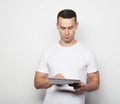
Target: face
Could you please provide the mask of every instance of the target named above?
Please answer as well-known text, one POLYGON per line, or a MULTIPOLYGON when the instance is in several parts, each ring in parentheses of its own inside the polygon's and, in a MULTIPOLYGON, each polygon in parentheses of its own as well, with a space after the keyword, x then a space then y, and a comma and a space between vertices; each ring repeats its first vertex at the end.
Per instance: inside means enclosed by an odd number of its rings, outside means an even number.
POLYGON ((59 17, 57 25, 57 27, 59 31, 61 39, 61 41, 66 42, 64 43, 69 43, 73 41, 74 40, 75 30, 76 30, 78 26, 78 22, 75 22, 75 18, 74 17, 69 19, 65 19, 61 17, 59 17))

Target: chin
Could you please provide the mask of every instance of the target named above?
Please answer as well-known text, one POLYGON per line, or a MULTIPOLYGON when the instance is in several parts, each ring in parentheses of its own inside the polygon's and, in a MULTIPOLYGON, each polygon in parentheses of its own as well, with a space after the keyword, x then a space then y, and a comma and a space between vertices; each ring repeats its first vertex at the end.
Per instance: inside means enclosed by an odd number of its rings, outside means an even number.
POLYGON ((62 38, 62 40, 66 43, 71 43, 73 39, 70 37, 68 38, 62 38))
POLYGON ((64 40, 65 43, 71 43, 71 40, 64 40))

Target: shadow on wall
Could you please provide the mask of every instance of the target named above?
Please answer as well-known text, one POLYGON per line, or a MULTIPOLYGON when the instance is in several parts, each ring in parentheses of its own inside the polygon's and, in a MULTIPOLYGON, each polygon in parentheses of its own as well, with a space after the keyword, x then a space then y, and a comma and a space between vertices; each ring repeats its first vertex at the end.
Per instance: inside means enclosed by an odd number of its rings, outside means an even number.
POLYGON ((41 102, 42 101, 43 102, 45 96, 46 90, 44 89, 38 89, 40 90, 36 92, 38 92, 37 97, 37 99, 41 102))
POLYGON ((98 89, 97 91, 89 92, 86 93, 86 99, 85 104, 99 104, 102 103, 98 100, 95 99, 100 99, 100 93, 98 89), (98 103, 98 101, 99 101, 99 102, 98 103))

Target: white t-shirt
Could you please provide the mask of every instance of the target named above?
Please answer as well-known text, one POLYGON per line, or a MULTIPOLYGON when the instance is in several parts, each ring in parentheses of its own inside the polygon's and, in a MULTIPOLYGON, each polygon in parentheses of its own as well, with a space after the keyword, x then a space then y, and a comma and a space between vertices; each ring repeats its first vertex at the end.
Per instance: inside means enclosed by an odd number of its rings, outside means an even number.
MULTIPOLYGON (((64 77, 68 79, 79 79, 85 83, 87 82, 87 73, 92 73, 97 71, 96 63, 95 58, 93 52, 89 49, 85 47, 78 42, 77 43, 70 47, 65 47, 61 46, 58 42, 57 45, 55 47, 50 49, 43 52, 41 56, 41 60, 39 65, 37 69, 37 71, 45 73, 47 73, 49 77, 53 77, 54 76, 58 73, 64 74, 63 75, 64 77)), ((77 94, 75 92, 73 88, 74 87, 67 86, 69 85, 59 86, 53 85, 53 86, 47 89, 45 98, 43 104, 85 104, 85 93, 77 94)))

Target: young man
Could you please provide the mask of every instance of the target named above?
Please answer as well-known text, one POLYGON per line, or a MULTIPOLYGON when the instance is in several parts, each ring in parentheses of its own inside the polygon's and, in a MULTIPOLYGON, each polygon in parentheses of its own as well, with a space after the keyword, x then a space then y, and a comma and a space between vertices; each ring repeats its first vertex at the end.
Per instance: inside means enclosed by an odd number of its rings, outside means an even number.
POLYGON ((75 34, 75 30, 77 29, 78 25, 76 13, 72 10, 68 9, 64 9, 58 13, 57 20, 57 28, 59 32, 60 36, 60 40, 56 45, 56 46, 43 52, 41 56, 41 60, 38 68, 35 74, 35 78, 34 82, 35 88, 39 89, 43 88, 47 89, 45 98, 43 104, 85 104, 85 92, 88 92, 96 90, 99 88, 99 72, 96 66, 96 63, 94 57, 93 52, 89 49, 80 44, 75 38, 74 36, 75 34), (80 79, 81 81, 79 84, 71 86, 67 85, 61 85, 61 86, 49 84, 51 83, 48 80, 48 76, 51 77, 61 79, 67 78, 68 79, 80 79))

